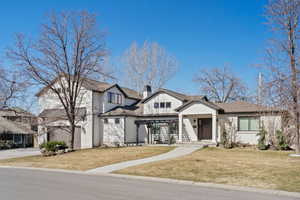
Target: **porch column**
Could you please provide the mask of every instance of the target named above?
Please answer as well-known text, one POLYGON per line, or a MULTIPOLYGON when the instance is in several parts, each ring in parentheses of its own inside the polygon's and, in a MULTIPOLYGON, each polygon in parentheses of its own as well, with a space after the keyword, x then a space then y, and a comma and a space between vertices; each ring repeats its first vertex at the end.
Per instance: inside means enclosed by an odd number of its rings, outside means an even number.
POLYGON ((179 114, 178 117, 179 117, 178 126, 179 129, 178 142, 181 142, 179 143, 183 142, 183 119, 182 114, 179 114))
POLYGON ((217 143, 217 118, 216 114, 213 114, 212 117, 212 141, 217 143))

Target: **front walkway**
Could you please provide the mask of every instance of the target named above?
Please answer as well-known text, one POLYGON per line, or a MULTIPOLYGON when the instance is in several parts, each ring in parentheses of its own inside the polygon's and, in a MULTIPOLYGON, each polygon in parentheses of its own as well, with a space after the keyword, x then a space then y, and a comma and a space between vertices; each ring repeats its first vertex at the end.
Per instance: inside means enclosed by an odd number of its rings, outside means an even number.
POLYGON ((15 158, 28 156, 39 155, 41 154, 39 149, 37 148, 17 148, 19 149, 2 150, 0 152, 0 160, 12 158, 15 158))
POLYGON ((186 155, 191 153, 203 147, 201 146, 203 145, 193 145, 189 146, 180 146, 169 152, 159 155, 148 158, 123 162, 115 164, 105 166, 86 171, 86 172, 91 174, 104 173, 109 173, 129 167, 144 164, 151 162, 159 161, 163 160, 170 159, 186 155))

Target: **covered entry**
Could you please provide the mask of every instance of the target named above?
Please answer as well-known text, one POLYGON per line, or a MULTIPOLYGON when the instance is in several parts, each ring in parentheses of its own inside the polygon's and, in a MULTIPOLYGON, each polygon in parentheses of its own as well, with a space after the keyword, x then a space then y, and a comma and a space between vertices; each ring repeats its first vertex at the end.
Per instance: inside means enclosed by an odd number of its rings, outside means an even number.
POLYGON ((137 134, 137 141, 138 143, 139 133, 139 127, 142 126, 146 126, 147 132, 147 134, 146 143, 151 144, 170 144, 174 143, 179 140, 178 127, 178 119, 148 119, 146 120, 137 120, 135 121, 137 134))

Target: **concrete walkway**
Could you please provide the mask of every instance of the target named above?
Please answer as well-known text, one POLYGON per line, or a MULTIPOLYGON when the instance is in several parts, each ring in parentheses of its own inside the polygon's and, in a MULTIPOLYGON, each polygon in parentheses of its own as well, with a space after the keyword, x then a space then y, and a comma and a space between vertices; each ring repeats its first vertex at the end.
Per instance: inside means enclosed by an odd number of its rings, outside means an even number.
POLYGON ((109 173, 129 167, 148 163, 158 161, 170 159, 186 155, 191 153, 203 147, 200 145, 195 145, 193 146, 180 146, 171 151, 168 152, 163 154, 147 158, 136 160, 123 162, 105 166, 86 171, 88 173, 94 174, 109 173))
POLYGON ((4 159, 15 158, 28 156, 39 155, 41 154, 39 149, 37 148, 17 148, 19 149, 2 150, 0 152, 0 160, 4 159))

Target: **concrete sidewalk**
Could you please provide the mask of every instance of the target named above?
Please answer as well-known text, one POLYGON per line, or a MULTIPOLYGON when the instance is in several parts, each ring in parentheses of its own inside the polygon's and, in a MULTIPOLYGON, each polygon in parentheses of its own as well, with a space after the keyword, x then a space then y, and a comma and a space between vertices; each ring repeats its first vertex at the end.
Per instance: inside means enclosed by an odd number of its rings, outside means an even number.
POLYGON ((28 156, 39 155, 41 154, 39 149, 37 148, 17 148, 19 149, 2 150, 0 152, 0 160, 4 159, 15 158, 28 156))
POLYGON ((88 173, 95 174, 100 173, 110 173, 114 171, 120 170, 129 167, 144 164, 152 162, 170 159, 182 156, 187 155, 203 147, 204 146, 199 145, 196 145, 192 146, 182 146, 178 147, 171 151, 163 154, 147 158, 136 160, 123 162, 115 164, 105 166, 86 171, 88 173))

